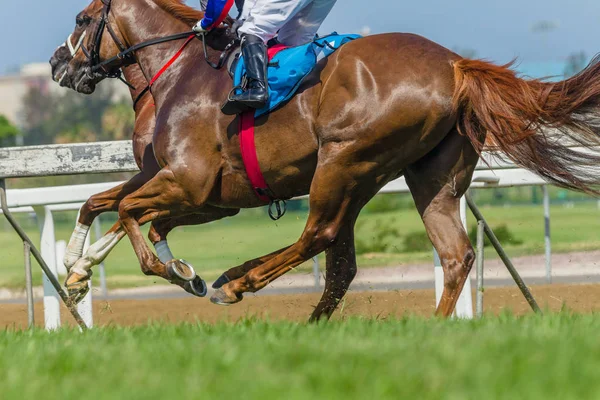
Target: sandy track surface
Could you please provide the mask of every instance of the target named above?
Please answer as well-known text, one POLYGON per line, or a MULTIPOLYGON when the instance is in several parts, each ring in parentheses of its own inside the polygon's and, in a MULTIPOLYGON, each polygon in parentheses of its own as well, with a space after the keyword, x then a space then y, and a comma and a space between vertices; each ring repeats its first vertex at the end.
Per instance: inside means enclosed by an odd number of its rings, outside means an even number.
MULTIPOLYGON (((432 263, 375 268, 360 268, 352 286, 356 291, 433 288, 434 274, 432 263)), ((553 254, 552 259, 552 273, 555 283, 600 283, 600 251, 588 251, 563 254, 553 254)), ((291 271, 268 286, 259 294, 284 294, 314 292, 321 292, 325 280, 321 277, 321 288, 314 288, 314 274, 304 271, 291 271)), ((189 296, 177 286, 171 285, 157 284, 157 285, 134 288, 109 290, 109 299, 144 298, 184 297, 189 296)), ((517 257, 512 260, 520 274, 528 284, 538 284, 545 283, 545 260, 543 255, 517 257)), ((486 259, 484 273, 487 286, 512 286, 512 281, 508 272, 499 259, 486 259)), ((0 301, 25 301, 24 291, 17 292, 0 288, 0 301)), ((43 297, 42 287, 36 287, 33 295, 38 298, 43 297)), ((94 291, 95 300, 101 298, 96 287, 94 291)), ((470 278, 475 279, 474 270, 470 278)))
MULTIPOLYGON (((213 306, 207 299, 187 298, 171 298, 144 300, 99 300, 94 302, 94 322, 96 326, 117 325, 136 325, 159 321, 176 323, 184 321, 193 322, 201 321, 213 323, 220 321, 234 321, 248 317, 268 318, 272 320, 306 321, 320 296, 317 292, 307 294, 248 296, 239 304, 228 307, 213 306)), ((353 292, 349 294, 334 316, 335 319, 357 316, 376 318, 385 318, 410 314, 429 316, 434 312, 434 291, 430 289, 402 290, 383 292, 353 292)), ((567 285, 554 284, 543 286, 533 286, 532 291, 541 307, 556 311, 565 307, 576 312, 587 313, 600 310, 600 285, 593 284, 567 285)), ((517 314, 532 312, 517 288, 490 288, 485 291, 484 312, 497 314, 506 308, 517 314)), ((0 327, 9 327, 22 328, 26 326, 27 313, 25 304, 6 304, 0 304, 0 327)), ((42 303, 36 302, 36 326, 43 326, 42 303)), ((72 322, 67 311, 62 310, 63 321, 69 324, 72 322)))

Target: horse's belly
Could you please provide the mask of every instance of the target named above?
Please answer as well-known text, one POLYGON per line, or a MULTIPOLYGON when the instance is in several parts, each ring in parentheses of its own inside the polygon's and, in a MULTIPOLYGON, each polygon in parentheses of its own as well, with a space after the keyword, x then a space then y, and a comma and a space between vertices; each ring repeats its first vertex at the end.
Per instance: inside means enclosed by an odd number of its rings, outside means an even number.
MULTIPOLYGON (((269 187, 275 196, 280 199, 287 199, 308 194, 317 163, 317 142, 307 130, 303 133, 293 134, 293 129, 281 131, 275 128, 276 124, 272 124, 269 129, 259 127, 256 131, 255 140, 256 151, 261 171, 269 187)), ((241 157, 230 164, 229 168, 223 172, 216 202, 221 206, 245 208, 260 206, 264 204, 258 197, 251 186, 241 157)))

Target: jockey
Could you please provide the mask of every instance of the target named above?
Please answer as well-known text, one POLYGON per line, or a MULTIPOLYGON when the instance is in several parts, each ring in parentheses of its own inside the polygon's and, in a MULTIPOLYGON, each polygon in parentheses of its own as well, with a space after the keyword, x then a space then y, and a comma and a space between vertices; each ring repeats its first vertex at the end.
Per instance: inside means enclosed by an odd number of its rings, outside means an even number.
MULTIPOLYGON (((246 0, 242 15, 245 20, 238 30, 241 40, 242 55, 246 66, 248 83, 239 94, 231 93, 227 102, 222 109, 225 114, 233 115, 252 109, 261 109, 268 103, 267 72, 267 50, 266 43, 277 35, 278 42, 286 46, 297 46, 310 42, 314 37, 322 23, 331 10, 337 0, 246 0)), ((233 0, 207 0, 205 17, 194 26, 194 31, 203 34, 208 32, 222 22, 227 15, 234 2, 233 0)))

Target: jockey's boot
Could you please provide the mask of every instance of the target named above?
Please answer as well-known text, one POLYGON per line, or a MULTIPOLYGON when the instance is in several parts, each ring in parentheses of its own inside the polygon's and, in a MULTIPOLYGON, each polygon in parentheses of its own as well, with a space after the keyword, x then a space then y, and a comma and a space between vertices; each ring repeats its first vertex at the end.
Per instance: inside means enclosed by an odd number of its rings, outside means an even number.
POLYGON ((254 109, 260 109, 267 105, 269 97, 267 85, 267 69, 268 63, 267 48, 264 42, 258 36, 247 34, 242 37, 241 48, 246 70, 246 77, 248 82, 245 88, 241 88, 242 92, 236 94, 236 90, 232 91, 222 108, 222 112, 227 115, 233 115, 254 109))

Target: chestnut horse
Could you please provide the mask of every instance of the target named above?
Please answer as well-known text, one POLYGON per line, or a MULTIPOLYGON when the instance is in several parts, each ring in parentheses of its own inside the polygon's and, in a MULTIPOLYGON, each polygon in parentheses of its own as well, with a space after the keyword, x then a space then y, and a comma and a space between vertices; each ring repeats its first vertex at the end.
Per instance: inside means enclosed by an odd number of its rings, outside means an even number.
MULTIPOLYGON (((600 156, 590 148, 600 143, 599 129, 596 121, 600 99, 600 64, 596 60, 578 76, 556 83, 520 79, 507 67, 481 61, 464 59, 436 43, 415 35, 394 33, 366 37, 348 43, 319 65, 304 82, 297 95, 284 106, 256 121, 256 138, 259 161, 270 188, 280 199, 310 193, 310 211, 304 231, 296 243, 262 258, 247 268, 234 268, 225 274, 232 280, 217 290, 210 300, 220 305, 240 302, 243 292, 254 292, 320 252, 328 250, 336 286, 329 291, 339 302, 355 272, 353 225, 362 207, 388 182, 404 174, 428 234, 441 259, 445 275, 444 290, 436 314, 450 316, 474 261, 474 252, 459 218, 459 199, 467 189, 484 143, 501 151, 514 162, 562 186, 597 194, 600 177, 592 168, 599 166, 600 156), (574 141, 580 148, 568 147, 574 141)), ((150 251, 138 226, 154 220, 202 213, 208 207, 233 208, 254 207, 264 205, 256 196, 245 173, 239 147, 237 118, 220 114, 219 107, 232 86, 228 73, 204 63, 201 42, 191 44, 178 63, 152 87, 156 106, 156 125, 153 140, 154 153, 161 170, 138 190, 124 197, 119 206, 120 223, 129 237, 143 269, 168 279, 167 267, 150 251)), ((85 44, 91 57, 77 53, 66 70, 78 91, 90 94, 106 74, 96 67, 101 60, 111 61, 103 67, 110 72, 136 60, 148 81, 181 45, 175 41, 136 50, 135 59, 118 56, 121 45, 134 46, 155 38, 185 32, 198 13, 176 0, 94 0, 83 12, 88 39, 85 44)), ((215 59, 230 39, 226 30, 217 29, 204 37, 209 58, 215 59)))
MULTIPOLYGON (((64 262, 69 271, 66 283, 69 293, 73 296, 72 301, 77 302, 84 297, 88 288, 87 282, 91 276, 91 268, 103 261, 125 235, 119 221, 111 227, 102 239, 92 245, 83 256, 83 248, 87 231, 97 216, 108 211, 117 211, 120 201, 127 195, 138 189, 160 170, 153 153, 152 140, 155 124, 154 101, 151 94, 147 89, 148 84, 137 63, 122 68, 124 79, 128 83, 135 113, 135 120, 132 141, 134 158, 140 172, 125 183, 90 197, 79 210, 78 227, 70 239, 64 262), (80 228, 86 232, 82 235, 77 234, 80 228)), ((213 207, 205 214, 153 221, 148 236, 153 245, 162 244, 170 258, 164 261, 172 268, 172 282, 179 285, 192 294, 202 297, 206 292, 206 286, 200 277, 195 277, 195 270, 184 261, 174 259, 166 242, 168 233, 177 226, 201 224, 237 214, 235 210, 213 207), (186 280, 180 279, 176 274, 190 277, 186 280)), ((65 73, 69 63, 74 55, 82 49, 77 46, 85 32, 82 28, 82 19, 78 16, 76 28, 64 44, 57 48, 50 60, 53 79, 62 86, 73 89, 73 84, 69 76, 65 73)))
MULTIPOLYGON (((130 92, 135 113, 134 131, 132 137, 134 158, 141 172, 125 183, 104 192, 91 196, 81 209, 78 221, 79 226, 89 227, 97 216, 108 211, 117 211, 120 200, 140 187, 160 170, 154 156, 152 146, 152 136, 154 132, 154 101, 150 92, 146 90, 148 84, 137 63, 121 69, 126 82, 130 85, 130 92)), ((91 268, 104 260, 124 235, 118 220, 115 225, 111 227, 103 238, 89 248, 83 256, 83 244, 86 237, 73 234, 70 241, 64 263, 70 272, 65 282, 72 301, 77 302, 83 299, 88 289, 87 282, 91 276, 91 268)), ((167 234, 177 226, 201 224, 237 214, 240 209, 229 209, 213 207, 209 213, 153 221, 148 235, 151 242, 155 245, 166 240, 167 234)), ((84 31, 80 25, 81 17, 77 16, 78 24, 66 42, 55 51, 50 60, 53 79, 64 87, 73 88, 70 77, 64 74, 68 65, 77 49, 77 45, 84 31)), ((179 285, 192 294, 203 297, 206 291, 202 289, 204 283, 192 285, 181 279, 173 279, 172 282, 179 285)), ((333 301, 327 289, 315 316, 324 313, 329 316, 337 306, 329 304, 333 301)), ((262 259, 257 259, 245 263, 237 268, 247 271, 262 259)), ((336 286, 331 273, 326 278, 326 288, 336 286)), ((167 265, 182 262, 174 259, 167 261, 167 265)), ((327 262, 332 264, 332 258, 328 257, 327 262)), ((220 279, 227 281, 227 274, 220 279)), ((188 265, 184 263, 179 269, 188 265)), ((226 20, 230 24, 234 21, 226 20)))
MULTIPOLYGON (((152 144, 155 123, 154 112, 154 101, 150 92, 146 90, 148 84, 137 63, 122 68, 123 75, 129 87, 135 113, 134 131, 132 137, 134 158, 141 172, 125 183, 90 197, 80 210, 78 221, 79 226, 89 227, 97 216, 108 211, 117 211, 120 200, 140 187, 160 170, 153 153, 152 144)), ((72 302, 79 302, 85 295, 89 287, 87 282, 91 276, 91 268, 104 260, 124 235, 118 220, 108 231, 102 239, 92 245, 83 256, 85 236, 72 235, 64 262, 69 271, 66 283, 72 302)), ((208 213, 153 221, 148 236, 153 245, 167 240, 167 234, 177 226, 202 224, 237 214, 240 209, 229 209, 213 207, 208 213)), ((50 60, 53 79, 64 87, 73 88, 70 77, 64 73, 74 54, 80 50, 77 46, 84 32, 80 25, 82 18, 78 16, 76 28, 64 44, 57 48, 50 60)), ((206 292, 204 283, 193 285, 182 279, 173 279, 172 282, 181 286, 187 291, 202 298, 206 292)), ((327 306, 330 297, 326 295, 321 303, 323 308, 329 310, 328 315, 336 308, 327 306)), ((237 268, 249 270, 259 259, 248 262, 237 268)), ((167 261, 167 265, 179 263, 182 261, 174 259, 167 261)), ((185 268, 187 263, 178 267, 178 269, 185 268)), ((332 275, 327 275, 326 280, 331 280, 332 275)), ((222 279, 229 280, 225 274, 222 279)), ((198 282, 198 277, 192 281, 198 282)), ((226 20, 230 24, 234 21, 226 20)), ((203 15, 198 14, 198 19, 203 15)), ((335 283, 325 284, 329 286, 335 283)))

